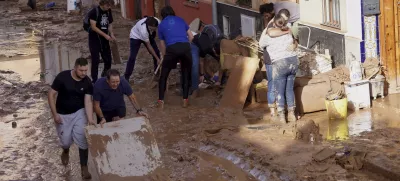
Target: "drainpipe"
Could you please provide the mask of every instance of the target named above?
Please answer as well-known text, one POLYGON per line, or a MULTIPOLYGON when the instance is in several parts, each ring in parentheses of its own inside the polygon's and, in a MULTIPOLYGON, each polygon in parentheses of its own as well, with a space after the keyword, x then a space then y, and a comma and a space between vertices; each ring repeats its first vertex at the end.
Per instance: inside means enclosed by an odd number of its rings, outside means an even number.
POLYGON ((215 25, 218 25, 217 20, 217 5, 216 0, 212 0, 212 18, 213 22, 211 22, 215 25))

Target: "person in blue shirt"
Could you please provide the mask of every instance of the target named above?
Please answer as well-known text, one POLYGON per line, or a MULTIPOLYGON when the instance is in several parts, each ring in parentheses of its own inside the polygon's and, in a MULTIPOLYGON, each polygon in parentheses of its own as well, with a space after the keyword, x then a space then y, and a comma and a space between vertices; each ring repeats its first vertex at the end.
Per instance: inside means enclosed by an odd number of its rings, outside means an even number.
POLYGON ((189 90, 191 78, 192 57, 190 44, 193 38, 192 32, 190 30, 188 25, 181 17, 175 16, 175 12, 171 6, 165 6, 161 11, 162 21, 158 27, 158 31, 160 42, 160 48, 163 55, 164 55, 159 82, 159 98, 157 104, 158 108, 163 108, 164 104, 164 96, 166 88, 166 85, 169 74, 172 69, 176 68, 178 61, 180 61, 181 67, 181 75, 183 94, 183 107, 187 107, 189 103, 188 102, 189 90))
POLYGON ((138 103, 131 87, 128 82, 125 78, 121 78, 119 71, 115 69, 111 69, 107 71, 106 76, 97 80, 94 86, 94 91, 93 95, 94 103, 94 111, 96 112, 98 124, 102 125, 107 122, 115 121, 124 118, 126 115, 126 108, 124 99, 124 95, 128 96, 129 99, 133 106, 136 110, 137 114, 143 116, 147 117, 147 115, 140 107, 138 103))

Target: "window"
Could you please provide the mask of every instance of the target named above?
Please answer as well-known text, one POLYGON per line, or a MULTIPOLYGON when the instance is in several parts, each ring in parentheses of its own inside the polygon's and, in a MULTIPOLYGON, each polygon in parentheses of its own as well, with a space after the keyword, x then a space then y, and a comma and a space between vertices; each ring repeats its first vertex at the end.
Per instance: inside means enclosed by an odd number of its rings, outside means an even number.
POLYGON ((339 1, 341 0, 322 0, 323 2, 323 25, 331 27, 340 29, 340 23, 341 25, 340 18, 340 6, 339 1))
POLYGON ((230 33, 230 22, 229 17, 224 15, 223 18, 223 32, 226 37, 229 37, 230 33))
POLYGON ((255 18, 253 17, 242 14, 241 15, 241 24, 242 36, 256 38, 255 23, 255 18))

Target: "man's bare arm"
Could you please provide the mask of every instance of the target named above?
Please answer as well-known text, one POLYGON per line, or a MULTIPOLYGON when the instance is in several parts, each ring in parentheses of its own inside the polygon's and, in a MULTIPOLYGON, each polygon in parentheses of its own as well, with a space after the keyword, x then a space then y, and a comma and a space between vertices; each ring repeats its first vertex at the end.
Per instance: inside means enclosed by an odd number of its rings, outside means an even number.
POLYGON ((132 105, 137 111, 141 110, 140 106, 137 101, 136 98, 136 97, 133 93, 129 96, 128 97, 132 105))
POLYGON ((157 60, 159 64, 160 62, 161 57, 158 57, 158 56, 151 45, 150 42, 145 42, 145 44, 147 48, 151 54, 152 55, 153 55, 157 60))
POLYGON ((88 122, 91 124, 95 124, 95 123, 93 119, 93 107, 92 96, 88 94, 85 94, 84 100, 85 110, 88 122))
POLYGON ((100 101, 93 101, 94 103, 94 110, 97 116, 100 118, 104 117, 104 116, 100 107, 100 101))
POLYGON ((113 25, 111 24, 109 24, 109 26, 108 30, 110 34, 113 39, 114 41, 115 39, 115 37, 113 29, 113 25))
POLYGON ((56 107, 56 96, 58 92, 53 89, 50 89, 48 93, 48 103, 50 107, 53 117, 56 117, 58 113, 57 114, 56 107))

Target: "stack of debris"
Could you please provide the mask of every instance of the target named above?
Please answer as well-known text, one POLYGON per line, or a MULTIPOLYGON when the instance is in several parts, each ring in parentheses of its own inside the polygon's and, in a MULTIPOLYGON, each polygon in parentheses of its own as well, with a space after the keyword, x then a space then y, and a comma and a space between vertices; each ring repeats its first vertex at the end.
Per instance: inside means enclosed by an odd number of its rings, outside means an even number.
POLYGON ((339 66, 329 71, 313 76, 296 77, 295 82, 295 91, 296 105, 299 113, 305 113, 312 112, 321 111, 326 109, 325 105, 325 101, 327 97, 337 98, 342 96, 344 92, 343 83, 350 80, 350 74, 348 69, 344 66, 339 66))
POLYGON ((376 58, 367 58, 362 65, 362 66, 364 70, 364 77, 368 80, 375 78, 377 75, 381 75, 382 73, 381 68, 379 64, 379 60, 376 58))
POLYGON ((311 76, 327 72, 331 70, 332 70, 332 61, 329 54, 319 54, 315 52, 303 52, 299 49, 297 52, 299 59, 299 70, 297 76, 311 76))
POLYGON ((360 151, 352 150, 346 147, 336 150, 329 148, 323 148, 312 155, 313 161, 305 167, 304 177, 310 178, 321 177, 321 174, 332 172, 339 172, 344 171, 341 169, 352 170, 359 170, 363 168, 366 153, 360 151), (338 165, 342 168, 338 168, 337 166, 338 165))

